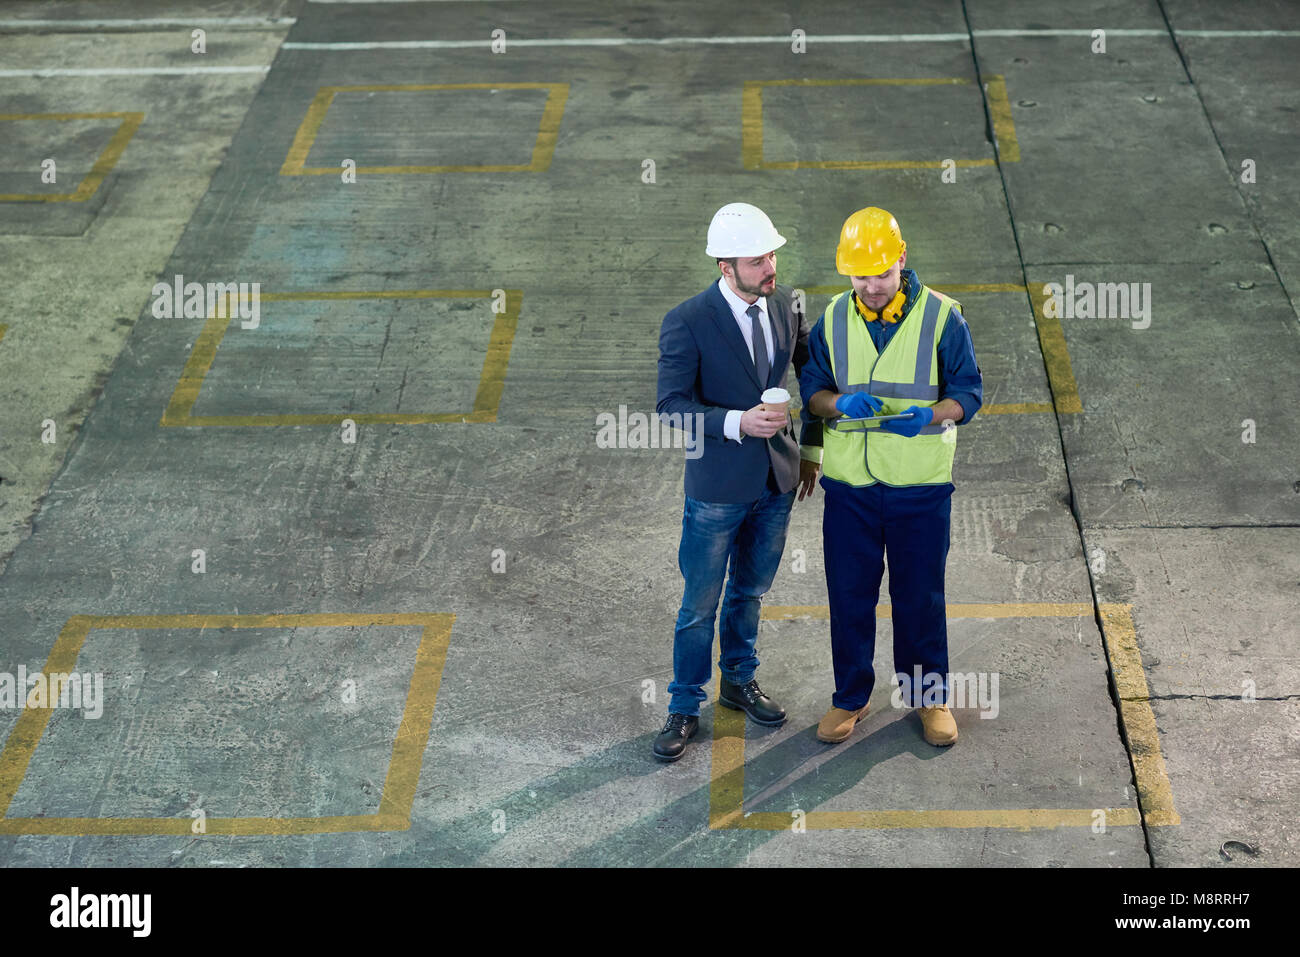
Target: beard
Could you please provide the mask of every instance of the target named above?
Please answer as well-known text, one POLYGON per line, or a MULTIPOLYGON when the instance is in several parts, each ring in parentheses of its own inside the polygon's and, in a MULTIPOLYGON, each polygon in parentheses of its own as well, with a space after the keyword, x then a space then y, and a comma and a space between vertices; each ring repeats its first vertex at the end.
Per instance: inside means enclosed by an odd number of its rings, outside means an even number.
POLYGON ((742 281, 738 273, 734 276, 737 289, 749 295, 762 296, 770 295, 774 291, 775 285, 775 277, 774 275, 754 286, 750 286, 742 281))
POLYGON ((892 301, 901 287, 901 283, 899 288, 886 294, 881 294, 880 296, 870 297, 859 295, 859 300, 871 311, 878 314, 892 301))

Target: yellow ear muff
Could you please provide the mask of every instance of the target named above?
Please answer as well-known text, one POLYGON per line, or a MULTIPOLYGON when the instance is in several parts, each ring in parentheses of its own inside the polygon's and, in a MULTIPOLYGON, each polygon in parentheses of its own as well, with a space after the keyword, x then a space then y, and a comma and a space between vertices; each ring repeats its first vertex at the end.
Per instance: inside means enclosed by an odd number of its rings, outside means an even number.
POLYGON ((900 287, 900 290, 885 308, 882 314, 882 318, 887 322, 895 323, 900 320, 906 297, 900 287))
POLYGON ((879 314, 872 311, 859 299, 859 304, 869 320, 880 319, 888 323, 895 323, 899 321, 906 298, 901 288, 879 314))

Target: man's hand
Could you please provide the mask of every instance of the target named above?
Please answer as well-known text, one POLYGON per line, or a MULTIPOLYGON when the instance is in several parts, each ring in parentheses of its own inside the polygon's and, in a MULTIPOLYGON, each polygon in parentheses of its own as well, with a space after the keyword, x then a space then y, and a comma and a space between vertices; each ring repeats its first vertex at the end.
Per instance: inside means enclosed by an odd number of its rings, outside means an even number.
POLYGON ((884 403, 870 394, 859 392, 861 393, 843 394, 835 401, 835 408, 847 418, 858 419, 871 417, 879 413, 884 403))
POLYGON ((892 420, 880 423, 879 428, 906 437, 914 437, 919 434, 922 428, 930 424, 933 418, 932 407, 919 407, 914 405, 904 410, 904 414, 913 413, 913 418, 904 420, 892 420))
POLYGON ((741 414, 740 430, 743 435, 770 438, 786 427, 788 420, 788 412, 765 411, 761 403, 741 414))
POLYGON ((811 496, 815 488, 816 480, 820 467, 817 462, 806 459, 800 459, 800 473, 798 485, 799 492, 798 497, 799 501, 811 496))

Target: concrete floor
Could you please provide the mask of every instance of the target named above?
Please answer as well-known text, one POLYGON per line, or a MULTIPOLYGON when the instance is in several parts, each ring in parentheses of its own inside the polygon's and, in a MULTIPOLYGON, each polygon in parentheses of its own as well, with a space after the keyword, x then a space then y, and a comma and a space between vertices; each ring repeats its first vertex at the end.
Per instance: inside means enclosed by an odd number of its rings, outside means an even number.
MULTIPOLYGON (((1294 122, 1300 10, 1279 4, 916 2, 905 25, 835 0, 790 15, 741 5, 526 3, 23 3, 0 11, 4 114, 144 113, 144 119, 93 193, 81 201, 0 200, 0 247, 8 264, 0 321, 0 673, 71 670, 103 676, 102 714, 0 707, 0 862, 13 866, 486 865, 1297 866, 1300 707, 1295 618, 1300 571, 1299 238, 1294 122), (864 727, 837 749, 812 737, 832 691, 819 493, 795 507, 783 569, 764 604, 761 683, 791 714, 784 728, 760 730, 708 705, 697 741, 675 766, 654 763, 648 750, 667 710, 682 495, 680 450, 600 449, 597 415, 654 408, 658 323, 717 274, 701 248, 711 211, 736 199, 760 204, 788 238, 777 271, 819 311, 844 281, 832 268, 839 223, 856 207, 879 204, 898 216, 918 275, 963 301, 985 380, 986 409, 959 435, 948 586, 952 669, 1000 675, 998 717, 958 710, 959 744, 936 751, 881 684, 864 727), (194 281, 261 283, 261 323, 154 316, 151 287, 179 275, 194 281), (1042 285, 1150 282, 1150 319, 1048 317, 1042 285), (761 153, 745 146, 744 82, 826 81, 763 87, 761 153), (852 37, 896 29, 942 37, 878 43, 852 37), (734 36, 784 38, 800 28, 809 44, 720 42, 734 36), (1228 839, 1257 844, 1256 855, 1219 854, 1228 839), (191 53, 191 24, 207 29, 208 53, 191 53), (495 83, 498 88, 374 89, 495 83), (818 168, 850 159, 876 168, 818 168)), ((0 138, 0 195, 74 189, 110 144, 120 118, 0 120, 24 129, 0 138), (45 156, 61 157, 58 185, 38 182, 45 156)), ((891 673, 889 621, 881 620, 877 673, 891 673)))

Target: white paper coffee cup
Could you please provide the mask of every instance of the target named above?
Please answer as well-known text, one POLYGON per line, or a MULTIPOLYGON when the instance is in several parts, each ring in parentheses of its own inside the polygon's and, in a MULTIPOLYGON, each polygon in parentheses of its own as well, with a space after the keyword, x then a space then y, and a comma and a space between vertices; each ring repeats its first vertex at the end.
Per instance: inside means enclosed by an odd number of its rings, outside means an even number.
POLYGON ((788 391, 783 388, 769 388, 761 394, 761 401, 766 411, 787 412, 791 397, 788 391))

